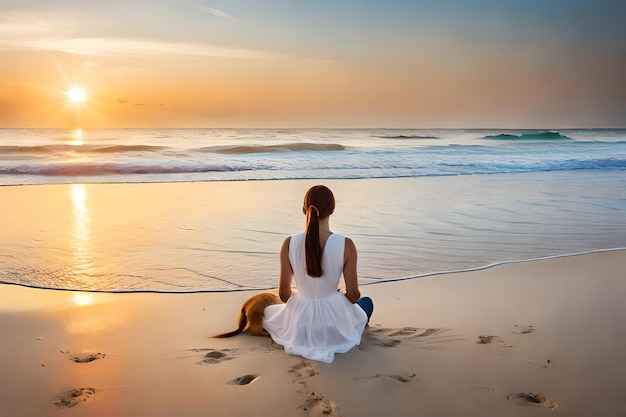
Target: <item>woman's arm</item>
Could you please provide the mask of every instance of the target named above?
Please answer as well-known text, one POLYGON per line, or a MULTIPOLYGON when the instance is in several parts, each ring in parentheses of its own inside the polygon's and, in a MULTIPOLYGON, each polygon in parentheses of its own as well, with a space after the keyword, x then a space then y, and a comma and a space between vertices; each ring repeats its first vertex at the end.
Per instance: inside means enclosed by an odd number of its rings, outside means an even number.
POLYGON ((351 303, 355 303, 360 297, 360 292, 358 288, 357 261, 357 250, 352 240, 348 238, 345 238, 344 259, 344 266, 343 273, 346 286, 346 296, 351 303))
POLYGON ((289 259, 289 251, 290 237, 287 237, 284 241, 281 248, 280 253, 280 265, 279 288, 279 296, 282 301, 286 303, 292 294, 291 285, 293 277, 293 273, 291 265, 289 259))

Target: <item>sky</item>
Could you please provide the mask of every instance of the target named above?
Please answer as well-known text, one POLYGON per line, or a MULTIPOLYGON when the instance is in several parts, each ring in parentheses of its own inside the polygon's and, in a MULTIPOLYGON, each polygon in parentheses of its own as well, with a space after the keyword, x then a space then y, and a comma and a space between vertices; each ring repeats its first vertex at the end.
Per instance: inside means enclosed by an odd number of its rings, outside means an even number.
POLYGON ((113 128, 127 127, 392 128, 503 128, 626 127, 626 0, 535 0, 389 0, 302 1, 292 0, 0 0, 0 127, 113 128), (84 88, 86 101, 72 104, 66 94, 71 87, 84 88))

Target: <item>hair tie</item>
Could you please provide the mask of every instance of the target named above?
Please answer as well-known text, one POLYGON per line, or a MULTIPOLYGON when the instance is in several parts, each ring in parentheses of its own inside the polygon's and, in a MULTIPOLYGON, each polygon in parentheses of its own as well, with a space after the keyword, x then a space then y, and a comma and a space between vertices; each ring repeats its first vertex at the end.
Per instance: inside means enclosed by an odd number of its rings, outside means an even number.
POLYGON ((319 211, 317 207, 313 205, 310 205, 308 208, 315 211, 317 216, 319 217, 320 212, 319 211))

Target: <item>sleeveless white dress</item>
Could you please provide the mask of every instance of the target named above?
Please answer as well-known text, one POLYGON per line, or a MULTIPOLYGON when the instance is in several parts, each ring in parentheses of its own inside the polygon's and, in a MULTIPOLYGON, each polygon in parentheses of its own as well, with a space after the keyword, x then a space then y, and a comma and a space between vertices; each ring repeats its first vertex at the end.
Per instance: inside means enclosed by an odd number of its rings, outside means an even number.
POLYGON ((322 256, 322 276, 318 278, 311 277, 306 273, 305 242, 305 234, 301 233, 291 237, 289 247, 289 259, 292 267, 297 288, 297 294, 292 294, 286 304, 272 305, 265 309, 263 327, 268 331, 275 342, 283 346, 287 353, 301 356, 308 359, 329 363, 333 362, 335 353, 344 353, 360 344, 362 334, 368 320, 366 313, 357 305, 350 302, 342 293, 337 291, 339 280, 343 273, 345 237, 337 234, 331 234, 326 243, 322 256))

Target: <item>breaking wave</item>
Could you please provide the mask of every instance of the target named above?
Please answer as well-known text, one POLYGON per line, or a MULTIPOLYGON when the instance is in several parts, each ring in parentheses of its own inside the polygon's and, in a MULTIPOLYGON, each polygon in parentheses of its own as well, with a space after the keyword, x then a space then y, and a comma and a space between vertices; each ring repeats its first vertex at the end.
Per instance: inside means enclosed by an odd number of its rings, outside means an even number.
POLYGON ((564 135, 557 131, 546 131, 536 132, 525 132, 518 135, 514 134, 507 133, 503 133, 496 135, 488 135, 484 136, 484 139, 499 140, 573 140, 569 137, 564 135))
POLYGON ((165 146, 141 145, 81 145, 79 146, 66 144, 60 145, 19 146, 10 145, 8 146, 0 146, 0 153, 7 154, 53 154, 65 152, 69 152, 81 154, 85 153, 100 154, 106 154, 132 152, 157 152, 169 148, 165 146))
POLYGON ((234 146, 227 146, 205 147, 196 150, 203 152, 207 152, 223 154, 241 154, 264 153, 298 152, 315 151, 340 151, 345 150, 345 146, 338 144, 314 143, 285 143, 287 144, 267 145, 256 145, 234 146))
POLYGON ((42 164, 40 165, 28 164, 10 167, 0 167, 0 175, 26 175, 49 176, 66 176, 70 177, 87 176, 128 175, 155 174, 203 173, 216 172, 228 172, 253 170, 256 168, 250 167, 232 167, 221 165, 173 165, 171 166, 163 165, 124 164, 114 163, 92 164, 88 163, 56 163, 54 164, 42 164))
POLYGON ((387 139, 438 139, 440 138, 436 136, 424 135, 382 135, 378 136, 373 136, 378 138, 387 139))

